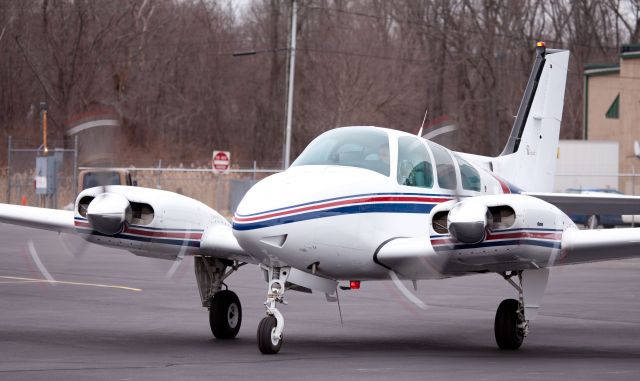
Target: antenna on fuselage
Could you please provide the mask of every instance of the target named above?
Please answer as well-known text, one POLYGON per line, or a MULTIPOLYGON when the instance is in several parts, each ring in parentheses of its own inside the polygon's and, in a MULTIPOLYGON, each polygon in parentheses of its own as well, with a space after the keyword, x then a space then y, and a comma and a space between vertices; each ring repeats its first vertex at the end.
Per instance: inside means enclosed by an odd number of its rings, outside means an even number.
POLYGON ((421 126, 417 135, 418 137, 422 137, 423 130, 424 124, 425 124, 428 113, 428 107, 425 111, 424 117, 422 122, 421 126))

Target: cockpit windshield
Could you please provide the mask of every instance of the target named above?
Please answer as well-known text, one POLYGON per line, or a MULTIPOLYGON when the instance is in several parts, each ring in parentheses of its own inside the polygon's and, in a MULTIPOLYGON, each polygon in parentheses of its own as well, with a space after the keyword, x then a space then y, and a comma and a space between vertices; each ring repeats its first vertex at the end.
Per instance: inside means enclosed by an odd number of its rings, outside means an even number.
POLYGON ((321 135, 313 141, 309 145, 295 161, 291 166, 314 165, 332 165, 356 167, 372 170, 388 177, 390 173, 389 148, 389 140, 386 132, 365 127, 347 127, 329 131, 321 135))

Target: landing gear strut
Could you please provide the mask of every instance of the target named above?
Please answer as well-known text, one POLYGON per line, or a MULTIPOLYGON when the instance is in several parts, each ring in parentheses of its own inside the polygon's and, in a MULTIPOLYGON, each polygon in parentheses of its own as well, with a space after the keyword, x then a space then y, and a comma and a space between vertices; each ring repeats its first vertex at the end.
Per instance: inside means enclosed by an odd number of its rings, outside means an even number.
POLYGON ((284 318, 280 312, 276 307, 277 303, 287 304, 283 297, 285 290, 285 284, 291 269, 288 267, 272 267, 263 269, 268 272, 269 283, 267 297, 265 304, 267 316, 262 319, 258 327, 257 334, 258 347, 261 353, 266 354, 277 354, 282 346, 283 340, 284 318))
POLYGON ((224 280, 244 264, 235 262, 207 257, 196 256, 194 259, 196 277, 203 307, 209 308, 209 321, 211 330, 214 336, 218 339, 231 339, 236 337, 239 331, 242 320, 242 311, 241 304, 238 297, 234 292, 227 289, 223 290, 224 280))

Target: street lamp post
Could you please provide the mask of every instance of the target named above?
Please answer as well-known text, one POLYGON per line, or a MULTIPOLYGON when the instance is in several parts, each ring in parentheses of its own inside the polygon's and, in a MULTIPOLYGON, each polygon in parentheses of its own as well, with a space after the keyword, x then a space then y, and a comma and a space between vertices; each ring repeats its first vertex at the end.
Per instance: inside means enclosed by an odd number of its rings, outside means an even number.
POLYGON ((287 169, 290 164, 291 132, 292 128, 293 95, 294 88, 295 66, 296 47, 297 17, 297 0, 292 0, 291 20, 290 43, 290 56, 289 63, 288 84, 287 95, 286 118, 284 152, 283 169, 287 169))

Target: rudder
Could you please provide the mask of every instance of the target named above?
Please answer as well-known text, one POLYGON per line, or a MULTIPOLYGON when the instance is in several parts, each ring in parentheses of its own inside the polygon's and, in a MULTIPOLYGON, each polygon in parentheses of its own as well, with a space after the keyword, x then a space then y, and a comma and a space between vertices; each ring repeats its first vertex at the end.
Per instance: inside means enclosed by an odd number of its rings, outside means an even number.
POLYGON ((563 108, 569 52, 565 50, 545 49, 544 44, 538 43, 536 50, 536 59, 508 141, 501 155, 492 160, 493 171, 500 177, 522 189, 529 191, 548 192, 553 190, 556 165, 556 159, 563 108))

